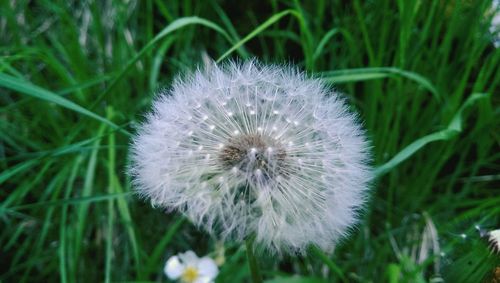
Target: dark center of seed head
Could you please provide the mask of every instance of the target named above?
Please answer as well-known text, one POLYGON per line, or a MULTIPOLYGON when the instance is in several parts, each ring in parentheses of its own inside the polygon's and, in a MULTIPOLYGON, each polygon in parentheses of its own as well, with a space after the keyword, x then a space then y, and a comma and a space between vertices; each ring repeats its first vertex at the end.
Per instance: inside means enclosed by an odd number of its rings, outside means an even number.
POLYGON ((285 150, 282 145, 277 142, 259 134, 247 134, 234 137, 228 140, 227 144, 222 148, 219 156, 219 160, 225 169, 236 169, 264 180, 267 180, 279 174, 283 174, 285 160, 287 155, 285 150))

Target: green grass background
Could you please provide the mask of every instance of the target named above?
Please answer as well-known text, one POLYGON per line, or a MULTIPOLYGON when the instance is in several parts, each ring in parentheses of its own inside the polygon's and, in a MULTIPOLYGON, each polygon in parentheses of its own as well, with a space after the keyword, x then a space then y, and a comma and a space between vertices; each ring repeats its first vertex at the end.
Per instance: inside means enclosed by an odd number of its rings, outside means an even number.
MULTIPOLYGON (((372 198, 361 223, 333 254, 318 252, 305 256, 274 258, 261 254, 259 260, 265 279, 271 282, 477 282, 492 272, 496 257, 486 250, 486 245, 476 228, 487 229, 500 228, 500 121, 499 116, 500 50, 493 47, 488 29, 492 15, 489 1, 425 1, 421 0, 333 1, 194 1, 117 1, 39 1, 14 0, 0 2, 0 282, 66 282, 167 281, 162 271, 166 259, 173 254, 192 249, 200 255, 215 253, 218 240, 198 230, 176 213, 167 214, 134 197, 126 172, 128 145, 135 126, 142 120, 156 92, 169 84, 175 75, 192 69, 201 64, 205 54, 221 63, 229 58, 256 58, 265 62, 292 62, 311 75, 322 77, 346 95, 353 108, 359 112, 373 142, 374 163, 378 177, 374 185, 372 198)), ((249 282, 249 271, 244 248, 236 243, 227 243, 218 282, 249 282)))

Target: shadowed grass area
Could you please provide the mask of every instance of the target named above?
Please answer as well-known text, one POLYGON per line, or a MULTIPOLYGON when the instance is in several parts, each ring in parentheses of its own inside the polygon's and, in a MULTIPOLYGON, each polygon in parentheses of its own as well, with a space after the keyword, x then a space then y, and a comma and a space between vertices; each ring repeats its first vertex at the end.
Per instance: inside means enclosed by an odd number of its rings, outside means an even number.
MULTIPOLYGON (((494 48, 488 29, 491 20, 490 1, 420 1, 416 0, 344 1, 214 1, 21 1, 0 1, 0 255, 0 282, 18 282, 167 281, 162 268, 168 256, 191 249, 202 255, 215 252, 217 240, 196 229, 179 215, 155 209, 133 195, 130 180, 126 173, 128 144, 156 92, 170 84, 174 76, 202 65, 205 54, 216 60, 257 58, 265 62, 280 63, 292 62, 312 76, 322 77, 345 95, 353 109, 359 112, 373 142, 373 157, 378 176, 373 188, 373 196, 360 225, 332 254, 315 249, 308 256, 286 257, 279 260, 260 254, 263 277, 270 282, 438 282, 444 279, 478 282, 498 263, 485 253, 486 245, 476 230, 500 228, 500 121, 499 116, 500 50, 494 48)), ((225 248, 225 261, 217 282, 249 282, 250 276, 244 247, 230 243, 225 248)))

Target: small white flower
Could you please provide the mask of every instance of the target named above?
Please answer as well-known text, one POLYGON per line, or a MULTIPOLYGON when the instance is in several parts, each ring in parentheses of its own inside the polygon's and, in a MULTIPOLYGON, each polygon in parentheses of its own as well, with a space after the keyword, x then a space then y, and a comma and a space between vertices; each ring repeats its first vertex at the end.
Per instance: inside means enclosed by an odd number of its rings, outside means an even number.
POLYGON ((192 251, 188 251, 169 258, 165 265, 164 272, 169 279, 175 280, 179 280, 183 283, 211 283, 216 277, 219 271, 217 266, 211 258, 207 257, 200 258, 192 251))
POLYGON ((500 229, 496 229, 498 230, 493 230, 488 233, 488 239, 492 246, 492 250, 500 253, 500 229))
POLYGON ((365 134, 357 120, 337 93, 330 90, 319 79, 310 79, 293 68, 285 66, 263 66, 251 61, 243 64, 231 63, 222 67, 214 65, 176 81, 171 90, 160 94, 154 102, 153 112, 139 130, 132 146, 132 172, 138 192, 152 201, 153 205, 181 211, 196 224, 224 239, 242 240, 255 235, 257 243, 271 251, 303 252, 310 243, 330 250, 338 240, 349 233, 365 200, 369 182, 372 177, 365 134))

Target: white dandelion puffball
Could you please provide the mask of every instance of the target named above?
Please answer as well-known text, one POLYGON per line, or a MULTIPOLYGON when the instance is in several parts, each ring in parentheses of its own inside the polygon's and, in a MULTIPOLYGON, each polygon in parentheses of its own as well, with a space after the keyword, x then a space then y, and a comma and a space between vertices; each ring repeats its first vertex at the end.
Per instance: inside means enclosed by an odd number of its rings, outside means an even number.
POLYGON ((255 237, 256 242, 270 251, 303 252, 310 243, 330 250, 337 241, 347 234, 355 222, 365 200, 372 174, 369 164, 368 142, 355 114, 350 113, 343 100, 318 79, 311 79, 290 66, 264 66, 254 61, 243 63, 230 63, 220 66, 213 64, 175 81, 171 89, 160 94, 154 102, 153 111, 141 126, 132 146, 132 162, 131 171, 139 194, 150 199, 153 205, 180 211, 196 224, 223 239, 242 240, 248 237, 255 237))

